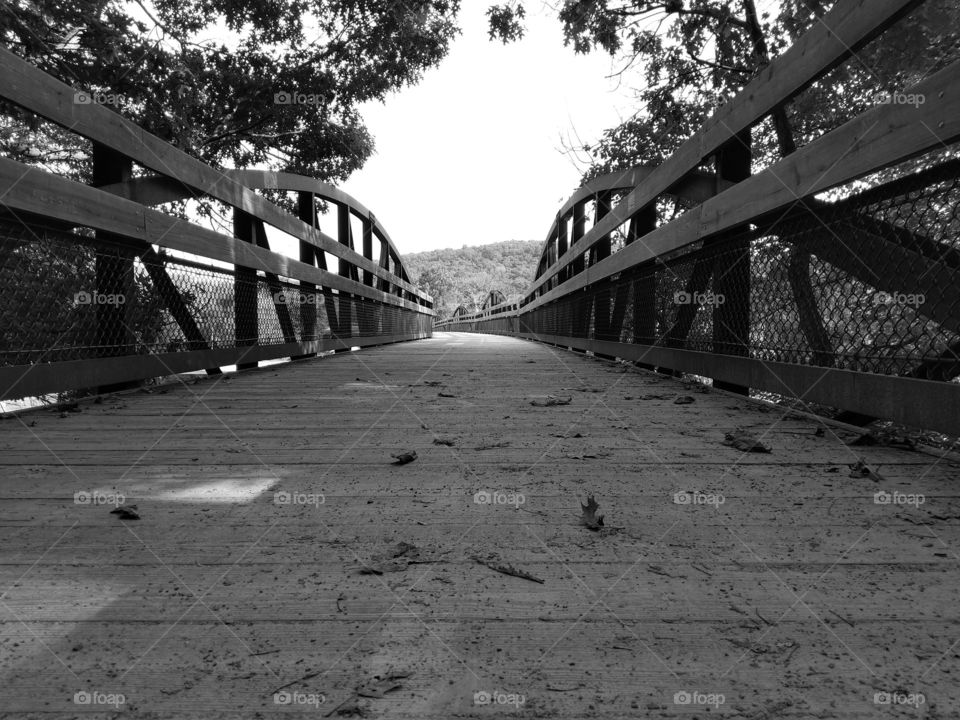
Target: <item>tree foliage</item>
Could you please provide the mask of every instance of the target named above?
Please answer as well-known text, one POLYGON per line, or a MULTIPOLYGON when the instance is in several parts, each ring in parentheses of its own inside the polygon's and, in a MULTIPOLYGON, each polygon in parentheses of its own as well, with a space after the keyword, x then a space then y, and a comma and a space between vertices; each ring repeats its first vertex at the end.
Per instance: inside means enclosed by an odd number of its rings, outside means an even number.
POLYGON ((524 293, 532 281, 542 246, 540 241, 520 241, 512 240, 480 246, 437 250, 404 255, 404 264, 413 282, 432 295, 438 319, 449 317, 459 304, 471 311, 479 310, 490 290, 501 290, 509 300, 524 293))
MULTIPOLYGON (((754 0, 570 0, 558 6, 557 15, 563 27, 565 42, 579 53, 602 51, 619 60, 621 80, 636 85, 637 112, 617 127, 608 129, 599 140, 584 147, 593 159, 583 179, 641 163, 660 164, 722 104, 728 100, 773 58, 818 22, 835 3, 828 0, 781 0, 770 13, 758 13, 754 0)), ((930 0, 824 80, 816 84, 786 108, 786 122, 797 146, 806 143, 877 102, 880 93, 901 91, 957 58, 960 47, 960 7, 951 0, 930 0)), ((523 36, 523 3, 515 2, 491 8, 490 33, 506 42, 523 36)), ((771 123, 765 123, 754 132, 754 152, 758 163, 766 164, 789 151, 771 123)))
MULTIPOLYGON (((67 3, 11 0, 0 14, 0 40, 7 48, 99 102, 108 103, 132 121, 207 163, 243 167, 264 166, 329 180, 342 180, 362 165, 373 151, 373 141, 358 113, 358 105, 418 81, 424 71, 442 60, 458 30, 454 22, 460 0, 153 0, 152 4, 114 0, 77 0, 67 3)), ((5 139, 8 151, 22 161, 34 161, 66 138, 51 132, 43 143, 8 130, 5 139)), ((76 173, 82 172, 83 151, 62 157, 76 173)))

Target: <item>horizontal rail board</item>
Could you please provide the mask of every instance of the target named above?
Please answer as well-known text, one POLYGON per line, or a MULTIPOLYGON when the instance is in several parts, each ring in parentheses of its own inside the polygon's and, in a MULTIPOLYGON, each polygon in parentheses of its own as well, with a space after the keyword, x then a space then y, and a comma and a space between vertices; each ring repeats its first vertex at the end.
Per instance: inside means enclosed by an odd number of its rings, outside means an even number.
MULTIPOLYGON (((620 191, 630 189, 647 177, 655 170, 655 166, 638 165, 623 171, 610 173, 593 179, 574 193, 561 208, 553 222, 541 249, 540 258, 545 260, 557 234, 558 220, 568 215, 575 205, 603 191, 620 191)), ((695 204, 699 204, 734 184, 728 180, 717 178, 715 173, 696 170, 687 174, 677 183, 666 190, 664 194, 695 204)))
POLYGON ((564 257, 538 278, 528 292, 529 296, 590 247, 651 203, 737 134, 753 125, 802 90, 817 78, 832 69, 908 11, 920 4, 920 0, 842 0, 792 46, 763 69, 730 101, 724 105, 687 141, 568 250, 564 257))
POLYGON ((960 90, 955 82, 960 70, 960 62, 956 62, 911 88, 909 92, 925 94, 927 101, 917 106, 898 104, 878 105, 807 145, 761 172, 731 187, 592 266, 524 306, 526 312, 660 255, 782 209, 807 197, 925 152, 941 148, 960 138, 960 90))
POLYGON ((141 128, 112 110, 97 103, 77 103, 74 99, 76 90, 23 60, 5 48, 0 47, 0 95, 17 104, 82 136, 111 148, 127 157, 204 195, 208 195, 240 209, 274 227, 299 239, 307 242, 411 293, 422 296, 418 288, 341 243, 284 211, 222 171, 207 165, 141 128))
POLYGON ((368 298, 378 302, 433 315, 433 310, 352 280, 248 243, 212 231, 92 187, 75 182, 11 160, 0 158, 0 206, 110 232, 126 237, 225 262, 267 272, 368 298))
POLYGON ((338 339, 329 338, 316 341, 155 354, 111 357, 40 364, 0 367, 0 400, 33 397, 80 388, 90 388, 154 377, 158 377, 244 363, 361 347, 400 342, 425 338, 426 334, 415 333, 338 339))
POLYGON ((960 434, 960 384, 933 381, 779 362, 762 361, 758 359, 673 348, 523 332, 517 332, 513 336, 659 366, 683 372, 711 377, 717 380, 776 393, 891 420, 911 426, 939 431, 955 436, 960 434))

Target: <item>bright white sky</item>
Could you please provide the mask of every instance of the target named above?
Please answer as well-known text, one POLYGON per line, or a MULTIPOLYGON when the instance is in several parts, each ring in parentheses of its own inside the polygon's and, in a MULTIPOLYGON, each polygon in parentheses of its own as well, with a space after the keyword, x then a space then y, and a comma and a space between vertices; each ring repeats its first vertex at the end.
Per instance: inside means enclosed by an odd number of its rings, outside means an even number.
POLYGON ((520 41, 507 46, 488 40, 486 12, 489 0, 465 0, 458 20, 463 31, 440 66, 427 72, 419 85, 399 91, 382 103, 369 103, 362 108, 363 116, 376 141, 377 153, 341 187, 374 212, 402 253, 512 240, 543 240, 557 209, 577 187, 581 173, 562 151, 561 138, 591 142, 634 111, 629 89, 606 77, 616 67, 604 52, 578 56, 564 46, 561 25, 553 10, 528 2, 527 35, 520 41))

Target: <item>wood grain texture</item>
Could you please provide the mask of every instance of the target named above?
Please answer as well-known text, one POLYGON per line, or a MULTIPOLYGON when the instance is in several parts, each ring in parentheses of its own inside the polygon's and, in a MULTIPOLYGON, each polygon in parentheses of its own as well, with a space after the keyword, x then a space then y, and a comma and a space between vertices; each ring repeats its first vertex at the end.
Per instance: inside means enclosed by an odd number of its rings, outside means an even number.
POLYGON ((956 682, 960 519, 956 456, 847 445, 856 435, 784 411, 633 368, 514 338, 440 332, 428 340, 368 349, 82 403, 80 413, 32 412, 0 422, 0 718, 108 717, 111 713, 73 703, 76 692, 123 693, 127 714, 155 718, 318 717, 355 698, 357 686, 389 673, 415 673, 383 697, 358 699, 371 718, 444 718, 460 717, 664 718, 725 715, 749 718, 875 718, 874 692, 924 692, 928 714, 960 703, 956 682), (362 567, 402 542, 416 546, 415 563, 382 575, 361 574, 362 567), (748 427, 772 447, 772 454, 744 454, 722 444, 724 431, 748 427), (75 501, 80 491, 99 502, 119 493, 142 512, 140 521, 119 521, 107 505, 75 501), (594 534, 579 524, 580 502, 595 494, 609 531, 594 534), (673 697, 682 691, 723 694, 720 707, 677 705, 673 697), (324 696, 320 707, 275 705, 273 690, 286 685, 304 701, 324 696), (490 555, 545 582, 504 575, 472 559, 490 555), (479 691, 523 695, 523 706, 474 704, 479 691), (858 457, 881 469, 885 483, 847 476, 858 457), (877 490, 925 496, 923 504, 876 504, 877 490), (678 491, 723 497, 723 504, 677 503, 678 491), (479 491, 518 496, 524 503, 475 503, 479 491), (570 405, 538 408, 530 402, 551 395, 570 396, 570 405), (419 454, 413 464, 393 465, 389 454, 411 448, 419 454))

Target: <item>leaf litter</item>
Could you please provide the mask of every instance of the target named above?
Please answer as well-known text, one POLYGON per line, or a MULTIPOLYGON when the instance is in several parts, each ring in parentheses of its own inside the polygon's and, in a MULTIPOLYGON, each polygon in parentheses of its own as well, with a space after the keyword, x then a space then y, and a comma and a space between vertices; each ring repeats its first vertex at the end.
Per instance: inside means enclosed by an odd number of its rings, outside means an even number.
POLYGON ((767 453, 771 453, 771 448, 758 439, 755 434, 742 428, 738 428, 731 432, 726 433, 723 444, 744 452, 767 453))

